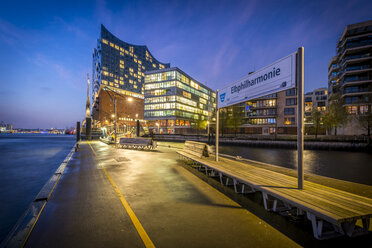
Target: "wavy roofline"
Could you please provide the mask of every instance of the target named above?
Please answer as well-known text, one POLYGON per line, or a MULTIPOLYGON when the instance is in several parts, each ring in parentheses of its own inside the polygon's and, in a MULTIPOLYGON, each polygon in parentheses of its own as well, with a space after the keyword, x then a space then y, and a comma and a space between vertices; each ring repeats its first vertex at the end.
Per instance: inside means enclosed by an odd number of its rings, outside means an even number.
POLYGON ((148 45, 137 45, 130 43, 126 42, 119 38, 111 32, 102 24, 101 25, 101 33, 100 35, 102 40, 102 30, 105 30, 106 31, 114 37, 124 43, 129 45, 130 46, 139 47, 143 47, 148 51, 152 58, 156 60, 157 62, 162 64, 165 65, 169 64, 170 67, 170 63, 164 63, 160 61, 156 58, 155 57, 151 52, 147 46, 148 45))

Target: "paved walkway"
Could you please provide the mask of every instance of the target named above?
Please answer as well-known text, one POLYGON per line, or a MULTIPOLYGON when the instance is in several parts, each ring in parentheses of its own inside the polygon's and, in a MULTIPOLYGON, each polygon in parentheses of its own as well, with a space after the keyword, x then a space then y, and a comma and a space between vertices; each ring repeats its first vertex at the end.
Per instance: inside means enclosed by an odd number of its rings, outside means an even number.
POLYGON ((25 246, 28 247, 149 247, 153 245, 159 247, 296 247, 296 243, 188 171, 177 162, 178 155, 171 148, 159 147, 158 151, 143 151, 116 149, 100 142, 81 143, 81 149, 74 155, 40 217, 25 246))

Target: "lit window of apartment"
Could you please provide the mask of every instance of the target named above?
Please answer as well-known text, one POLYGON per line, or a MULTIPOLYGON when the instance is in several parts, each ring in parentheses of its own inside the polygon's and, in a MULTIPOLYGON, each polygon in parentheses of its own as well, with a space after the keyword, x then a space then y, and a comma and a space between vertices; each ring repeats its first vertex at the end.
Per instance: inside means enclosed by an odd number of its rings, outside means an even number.
POLYGON ((346 109, 349 114, 357 114, 358 108, 357 106, 347 106, 346 109))
POLYGON ((291 125, 295 124, 295 117, 287 117, 285 118, 284 119, 284 124, 287 125, 291 125))
POLYGON ((108 40, 102 39, 102 41, 104 44, 108 44, 110 42, 106 41, 108 40))
POLYGON ((365 114, 368 113, 368 105, 362 105, 364 106, 360 106, 360 112, 361 114, 365 114))

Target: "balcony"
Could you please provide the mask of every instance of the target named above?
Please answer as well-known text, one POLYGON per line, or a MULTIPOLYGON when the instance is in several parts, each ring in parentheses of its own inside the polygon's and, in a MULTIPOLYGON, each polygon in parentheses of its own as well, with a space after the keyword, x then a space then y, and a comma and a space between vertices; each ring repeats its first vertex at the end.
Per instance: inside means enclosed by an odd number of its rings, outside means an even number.
POLYGON ((341 67, 345 67, 347 63, 348 64, 352 64, 365 61, 372 59, 372 57, 370 53, 365 53, 367 54, 363 54, 347 56, 343 59, 342 59, 340 63, 341 67))
POLYGON ((341 73, 340 78, 342 78, 348 75, 358 74, 361 73, 365 73, 371 71, 372 71, 372 69, 370 65, 365 65, 367 66, 363 66, 349 67, 342 71, 342 75, 341 73))
POLYGON ((368 49, 372 48, 372 42, 371 40, 370 44, 363 44, 359 46, 352 47, 346 48, 346 47, 340 50, 337 54, 341 60, 342 61, 344 56, 347 54, 352 52, 353 53, 362 52, 368 49))

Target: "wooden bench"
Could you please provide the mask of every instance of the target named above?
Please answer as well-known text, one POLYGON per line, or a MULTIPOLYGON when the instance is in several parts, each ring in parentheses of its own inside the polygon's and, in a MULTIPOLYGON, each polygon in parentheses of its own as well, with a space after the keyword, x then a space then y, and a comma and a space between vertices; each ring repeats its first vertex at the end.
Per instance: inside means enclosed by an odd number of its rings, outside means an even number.
POLYGON ((188 157, 192 156, 193 157, 194 156, 198 158, 207 157, 209 156, 208 149, 208 145, 205 143, 190 141, 185 141, 184 147, 183 147, 182 151, 178 151, 177 153, 188 158, 188 157))
POLYGON ((153 140, 150 138, 120 138, 120 140, 117 146, 123 148, 142 149, 156 149, 157 145, 155 141, 151 141, 153 140))
POLYGON ((230 181, 234 187, 235 192, 242 193, 261 192, 265 209, 269 211, 279 212, 291 210, 296 210, 298 215, 306 214, 306 217, 312 222, 313 234, 316 239, 325 239, 343 235, 351 236, 350 237, 369 233, 370 219, 372 215, 372 199, 307 181, 304 182, 304 190, 297 189, 297 178, 255 166, 254 163, 248 163, 220 157, 218 162, 214 161, 214 157, 197 156, 193 154, 188 155, 187 153, 182 151, 181 155, 205 167, 206 175, 219 176, 221 184, 228 185, 230 181), (361 222, 360 226, 356 225, 358 220, 361 222), (251 189, 248 192, 247 187, 251 189))

